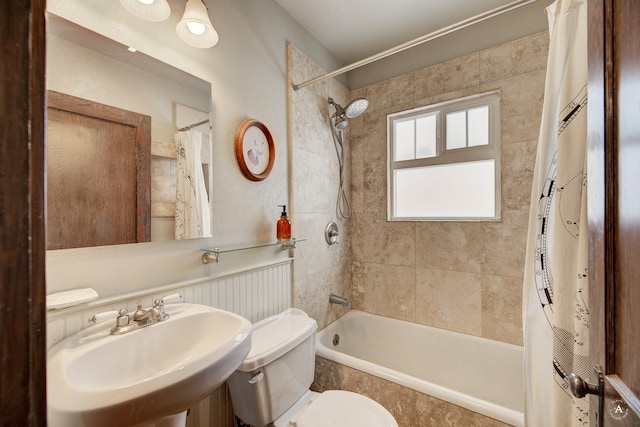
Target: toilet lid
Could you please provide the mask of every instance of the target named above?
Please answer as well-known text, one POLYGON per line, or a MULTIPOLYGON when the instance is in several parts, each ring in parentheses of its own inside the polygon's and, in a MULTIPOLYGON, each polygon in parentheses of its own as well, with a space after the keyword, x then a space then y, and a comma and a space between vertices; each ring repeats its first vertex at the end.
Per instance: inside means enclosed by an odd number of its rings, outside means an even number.
POLYGON ((397 423, 391 414, 382 406, 370 398, 352 392, 335 390, 323 392, 310 403, 304 410, 291 420, 289 426, 296 427, 398 427, 397 423))

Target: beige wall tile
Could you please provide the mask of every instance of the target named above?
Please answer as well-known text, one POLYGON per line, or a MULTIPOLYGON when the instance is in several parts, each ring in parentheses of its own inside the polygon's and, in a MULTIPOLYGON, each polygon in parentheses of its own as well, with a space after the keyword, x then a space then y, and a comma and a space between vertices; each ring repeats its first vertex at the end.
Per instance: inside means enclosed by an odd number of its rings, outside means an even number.
POLYGON ((537 140, 509 144, 505 144, 502 148, 502 179, 501 183, 502 187, 502 207, 506 210, 519 210, 528 209, 530 204, 530 191, 526 191, 531 187, 533 176, 536 154, 537 140))
MULTIPOLYGON (((334 80, 327 80, 296 91, 289 89, 290 133, 289 149, 290 157, 290 211, 293 235, 308 240, 299 244, 295 252, 294 285, 294 305, 305 311, 316 320, 320 329, 343 314, 346 309, 329 304, 329 295, 333 293, 349 297, 351 290, 351 273, 350 222, 337 218, 336 203, 340 179, 339 166, 329 122, 328 97, 333 97, 335 101, 345 106, 349 100, 350 92, 334 80), (329 221, 337 221, 340 231, 340 244, 329 247, 324 238, 324 230, 329 221)), ((325 72, 294 47, 289 45, 289 75, 293 81, 303 81, 325 72)), ((350 163, 348 140, 344 152, 346 164, 350 163)), ((349 170, 346 175, 346 192, 349 193, 349 170)))
POLYGON ((415 268, 382 264, 365 263, 365 310, 371 313, 402 320, 415 321, 415 268))
POLYGON ((331 142, 331 136, 329 128, 329 119, 326 113, 327 108, 327 99, 316 94, 308 90, 301 89, 293 94, 291 100, 291 123, 293 147, 311 152, 322 154, 329 153, 329 149, 334 149, 326 142, 331 142))
POLYGON ((442 93, 424 98, 419 98, 415 101, 416 106, 425 106, 444 102, 461 98, 473 95, 479 94, 479 86, 473 86, 448 92, 442 93))
POLYGON ((338 167, 336 164, 336 158, 329 158, 329 151, 323 156, 301 149, 293 148, 292 154, 295 164, 299 166, 294 174, 294 187, 295 197, 291 211, 295 208, 295 213, 334 213, 337 193, 339 184, 338 177, 338 167))
POLYGON ((479 85, 480 80, 480 67, 479 60, 480 56, 476 53, 459 58, 414 72, 416 90, 415 99, 424 98, 479 85))
POLYGON ((370 86, 363 88, 362 95, 369 100, 369 107, 370 111, 374 111, 388 108, 391 106, 413 101, 414 97, 415 79, 413 73, 404 75, 370 86))
POLYGON ((386 170, 387 148, 386 121, 386 113, 383 111, 374 111, 363 116, 362 135, 358 140, 360 144, 359 150, 352 153, 359 156, 362 166, 362 177, 363 181, 362 188, 362 203, 361 208, 363 212, 386 212, 386 170))
POLYGON ((415 241, 414 224, 405 222, 389 222, 384 219, 379 219, 371 216, 365 224, 364 243, 362 258, 355 258, 360 261, 365 262, 370 262, 389 265, 415 266, 415 241))
MULTIPOLYGON (((293 45, 288 43, 288 67, 289 77, 292 83, 300 83, 319 76, 327 72, 319 66, 293 45)), ((328 86, 328 80, 324 80, 308 86, 304 88, 325 98, 328 86)), ((291 89, 290 91, 296 92, 291 89)))
POLYGON ((417 323, 474 335, 482 335, 482 296, 481 275, 477 274, 453 271, 435 270, 418 268, 416 282, 416 319, 417 323))
POLYGON ((351 236, 350 247, 351 245, 351 257, 353 260, 362 262, 366 261, 366 241, 370 229, 368 225, 371 222, 374 215, 369 213, 361 213, 356 210, 350 220, 351 236))
POLYGON ((482 295, 482 336, 492 339, 523 346, 522 329, 522 277, 511 277, 483 275, 481 279, 482 295))
POLYGON ((549 40, 548 32, 544 32, 523 38, 480 52, 480 81, 484 82, 506 78, 514 75, 526 73, 536 70, 542 70, 546 69, 549 40))
POLYGON ((501 93, 501 140, 503 144, 526 141, 537 140, 538 138, 544 95, 545 70, 536 70, 524 74, 520 74, 500 80, 494 81, 480 85, 480 92, 484 92, 499 89, 501 93))
POLYGON ((299 236, 306 239, 306 241, 299 243, 295 250, 296 266, 299 270, 312 275, 334 266, 340 266, 344 259, 349 259, 351 250, 350 245, 349 227, 345 226, 345 221, 335 220, 340 232, 339 239, 339 243, 335 245, 328 245, 325 240, 324 231, 328 222, 327 215, 322 213, 310 214, 306 214, 294 213, 291 218, 292 222, 292 231, 295 236, 299 236))
POLYGON ((294 306, 302 310, 317 321, 319 330, 323 328, 347 312, 350 308, 328 303, 331 292, 349 299, 350 281, 351 276, 349 267, 335 266, 313 274, 302 275, 300 279, 295 282, 294 287, 294 306))
POLYGON ((522 278, 523 274, 529 212, 528 208, 521 210, 502 210, 502 221, 497 223, 484 223, 485 238, 483 242, 481 272, 485 274, 506 276, 522 278))
MULTIPOLYGON (((372 107, 361 119, 361 127, 352 129, 352 165, 355 200, 352 227, 352 256, 358 271, 357 282, 352 282, 352 293, 366 309, 383 315, 397 313, 399 302, 394 293, 386 302, 383 296, 388 290, 371 271, 374 264, 379 274, 389 274, 397 264, 411 269, 413 265, 408 255, 413 243, 415 254, 415 276, 421 278, 414 289, 407 289, 401 303, 407 305, 407 297, 414 291, 416 307, 429 306, 428 315, 419 310, 415 316, 432 316, 426 322, 504 340, 510 342, 517 341, 519 321, 513 312, 505 312, 505 319, 518 323, 510 328, 496 326, 498 314, 483 297, 480 281, 488 277, 499 277, 504 281, 521 282, 524 263, 524 253, 531 184, 542 107, 548 40, 548 33, 542 33, 411 73, 405 76, 353 91, 352 96, 367 96, 372 107), (386 114, 484 92, 501 90, 501 106, 502 220, 498 222, 396 222, 386 225, 387 191, 386 114), (444 287, 438 282, 428 282, 426 272, 436 271, 452 284, 444 287), (453 280, 457 274, 462 278, 476 277, 476 286, 467 290, 469 280, 453 280), (455 296, 466 304, 455 303, 455 296), (458 325, 455 319, 467 319, 458 325)), ((521 299, 521 284, 505 287, 502 300, 515 301, 521 299)), ((403 277, 410 277, 409 271, 403 270, 403 277)))
POLYGON ((320 392, 337 389, 352 391, 366 396, 378 402, 392 414, 400 427, 508 427, 508 425, 496 420, 394 383, 334 362, 320 357, 316 357, 316 371, 315 380, 311 387, 312 390, 320 392))
POLYGON ((350 203, 353 211, 364 211, 364 159, 363 150, 368 149, 363 140, 361 131, 353 132, 351 128, 348 133, 349 148, 350 154, 350 160, 348 164, 350 179, 348 182, 350 185, 350 203))
POLYGON ((482 227, 482 223, 470 222, 421 222, 416 225, 416 267, 443 270, 450 270, 463 272, 480 273, 482 268, 482 253, 485 237, 485 233, 482 227))

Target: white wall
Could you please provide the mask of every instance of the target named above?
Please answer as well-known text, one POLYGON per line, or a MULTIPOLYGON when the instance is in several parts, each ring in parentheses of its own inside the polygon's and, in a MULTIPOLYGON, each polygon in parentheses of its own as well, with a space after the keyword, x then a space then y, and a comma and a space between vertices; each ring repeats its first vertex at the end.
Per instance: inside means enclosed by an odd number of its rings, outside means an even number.
POLYGON ((153 140, 172 142, 175 130, 174 109, 173 103, 177 102, 202 111, 208 111, 210 107, 210 98, 208 85, 203 81, 197 88, 193 83, 180 82, 141 68, 56 36, 47 36, 47 89, 61 92, 100 103, 151 116, 151 136, 153 140))
MULTIPOLYGON (((288 257, 289 253, 274 247, 223 255, 220 264, 203 265, 200 248, 250 242, 274 241, 276 221, 279 215, 278 204, 289 203, 289 180, 287 140, 287 121, 286 42, 291 41, 327 70, 339 66, 324 49, 274 2, 262 0, 206 0, 212 20, 220 36, 220 43, 211 49, 201 50, 183 44, 175 35, 175 26, 183 13, 184 2, 171 0, 172 14, 167 21, 160 23, 146 22, 131 15, 123 9, 117 1, 91 0, 50 0, 47 7, 50 12, 145 53, 212 83, 213 167, 213 195, 214 237, 209 239, 49 251, 47 255, 47 293, 79 287, 94 287, 105 298, 206 276, 214 276, 276 259, 288 257), (275 164, 269 178, 257 183, 246 180, 240 172, 235 158, 233 142, 238 127, 245 118, 254 118, 264 123, 272 133, 276 148, 275 164)), ((296 237, 295 222, 292 231, 296 237)))

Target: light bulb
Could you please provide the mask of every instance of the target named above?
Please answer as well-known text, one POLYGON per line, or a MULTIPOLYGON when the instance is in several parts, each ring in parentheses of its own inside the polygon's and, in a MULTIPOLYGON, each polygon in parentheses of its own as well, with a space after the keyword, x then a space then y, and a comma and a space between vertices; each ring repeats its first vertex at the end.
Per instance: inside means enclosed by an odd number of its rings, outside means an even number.
POLYGON ((146 20, 154 22, 158 22, 166 20, 170 16, 171 10, 167 0, 120 0, 121 5, 128 11, 134 15, 146 20))
POLYGON ((188 29, 192 34, 200 36, 201 35, 206 31, 206 26, 202 23, 194 21, 187 21, 186 24, 188 29))

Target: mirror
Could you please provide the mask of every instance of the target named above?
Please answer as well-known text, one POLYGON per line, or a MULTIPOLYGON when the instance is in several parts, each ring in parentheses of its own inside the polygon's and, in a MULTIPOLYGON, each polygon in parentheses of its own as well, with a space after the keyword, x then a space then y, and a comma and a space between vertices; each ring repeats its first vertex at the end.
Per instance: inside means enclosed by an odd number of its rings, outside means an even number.
MULTIPOLYGON (((176 184, 178 172, 175 137, 177 130, 187 128, 201 133, 202 143, 200 152, 205 188, 205 203, 210 213, 211 163, 211 132, 209 122, 211 104, 211 87, 210 83, 139 52, 131 52, 126 46, 49 13, 47 24, 47 90, 69 95, 78 99, 140 114, 151 117, 151 156, 148 179, 151 197, 150 241, 175 240, 176 196, 176 184)), ((53 245, 47 249, 96 246, 104 244, 99 242, 67 246, 53 245)), ((54 232, 60 221, 48 221, 47 228, 54 232)), ((209 229, 212 221, 208 217, 209 229)), ((73 156, 77 162, 79 156, 73 156)))

